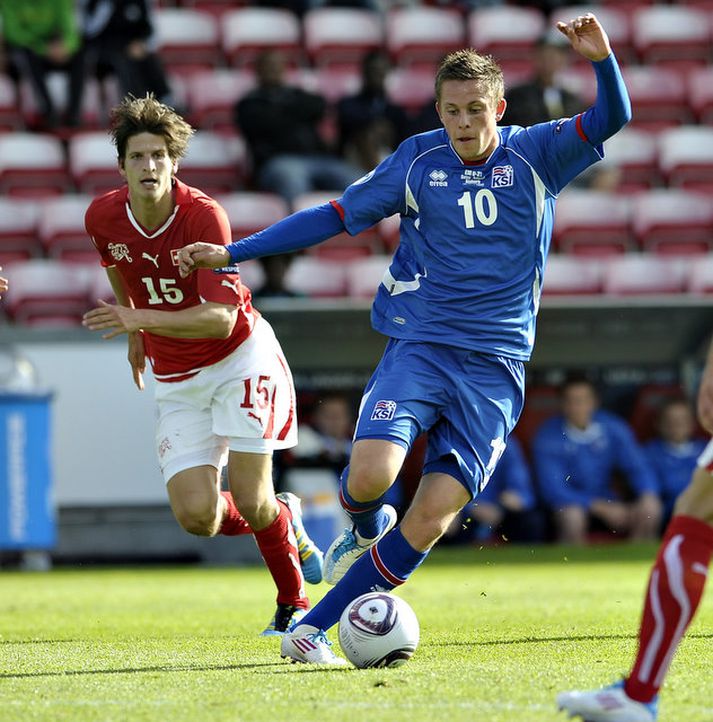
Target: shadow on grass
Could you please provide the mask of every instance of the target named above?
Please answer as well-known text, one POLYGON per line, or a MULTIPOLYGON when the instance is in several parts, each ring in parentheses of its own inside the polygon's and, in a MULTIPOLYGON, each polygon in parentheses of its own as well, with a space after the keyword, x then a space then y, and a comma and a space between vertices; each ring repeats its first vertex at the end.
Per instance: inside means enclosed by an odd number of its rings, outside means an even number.
MULTIPOLYGON (((632 633, 630 634, 575 635, 563 636, 541 637, 530 637, 502 640, 472 641, 432 642, 427 645, 431 647, 461 647, 492 646, 522 644, 527 644, 553 642, 571 642, 637 639, 637 634, 632 633)), ((686 635, 686 638, 693 639, 713 639, 713 633, 693 633, 686 635)))

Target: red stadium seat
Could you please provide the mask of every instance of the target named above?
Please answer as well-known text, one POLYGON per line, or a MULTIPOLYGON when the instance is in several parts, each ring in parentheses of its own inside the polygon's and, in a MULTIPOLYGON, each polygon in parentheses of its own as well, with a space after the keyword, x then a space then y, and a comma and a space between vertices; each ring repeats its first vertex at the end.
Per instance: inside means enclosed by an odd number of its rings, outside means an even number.
POLYGON ((277 222, 287 216, 289 212, 288 205, 280 196, 268 193, 250 192, 237 192, 226 195, 217 196, 216 200, 222 205, 228 215, 234 239, 242 238, 277 222))
POLYGON ((281 50, 292 65, 299 65, 302 58, 301 30, 299 21, 293 12, 284 9, 274 8, 260 8, 246 7, 227 12, 222 19, 222 47, 230 65, 234 67, 253 67, 257 56, 264 50, 277 48, 281 50))
POLYGON ((238 69, 217 69, 191 74, 186 80, 187 104, 190 109, 190 117, 194 126, 206 130, 235 130, 234 109, 236 102, 255 86, 255 73, 238 69))
POLYGON ((658 153, 655 135, 643 130, 626 126, 604 143, 606 160, 618 168, 621 176, 618 189, 623 192, 647 189, 662 184, 658 168, 658 153))
POLYGON ((408 112, 413 113, 420 111, 426 103, 435 102, 434 76, 432 70, 424 68, 412 67, 398 67, 391 70, 386 79, 386 92, 391 102, 403 108, 408 112))
POLYGON ((631 207, 627 198, 604 192, 568 189, 558 199, 555 216, 553 236, 557 249, 562 252, 591 256, 602 256, 634 250, 635 246, 630 227, 631 207))
POLYGON ((248 260, 239 264, 241 283, 245 285, 252 290, 254 290, 262 286, 265 276, 262 266, 259 260, 248 260))
POLYGON ((328 104, 335 104, 344 97, 356 94, 361 88, 361 72, 348 66, 328 66, 322 68, 318 68, 308 73, 303 73, 300 84, 305 90, 322 95, 326 100, 328 104))
POLYGON ((559 390, 554 386, 532 386, 528 385, 526 392, 524 408, 515 428, 514 432, 522 443, 527 453, 529 454, 532 440, 542 423, 551 417, 560 412, 559 390))
POLYGON ((692 110, 698 122, 713 125, 713 67, 707 67, 694 70, 688 76, 688 84, 689 102, 692 110))
POLYGON ((684 290, 688 267, 684 261, 648 254, 625 254, 627 255, 611 258, 603 263, 603 290, 605 294, 620 296, 645 295, 668 295, 680 293, 684 290))
POLYGON ((633 199, 632 212, 632 227, 641 249, 667 254, 684 255, 706 252, 713 248, 713 207, 705 194, 699 194, 673 189, 660 189, 638 195, 633 199))
POLYGON ((29 196, 40 196, 62 193, 72 189, 73 185, 66 166, 65 155, 61 141, 53 135, 36 133, 11 132, 0 134, 0 193, 29 196))
POLYGON ((5 269, 12 282, 4 300, 9 318, 19 324, 38 325, 78 325, 84 313, 89 307, 89 282, 87 273, 82 267, 53 260, 37 259, 21 263, 17 263, 5 269))
POLYGON ((334 65, 346 65, 358 70, 362 58, 366 52, 380 48, 383 43, 384 30, 381 17, 378 13, 367 10, 352 8, 326 7, 312 10, 306 13, 303 20, 304 45, 310 60, 315 67, 334 65))
POLYGON ((546 264, 544 277, 543 292, 544 296, 565 295, 588 295, 601 293, 602 284, 602 271, 600 262, 594 259, 558 254, 550 254, 546 264))
POLYGON ((91 195, 73 195, 69 194, 46 200, 41 206, 38 224, 38 235, 48 257, 65 260, 82 260, 98 262, 99 256, 84 227, 84 215, 92 199, 91 195))
POLYGON ((532 66, 532 55, 537 41, 545 29, 545 23, 541 11, 531 8, 502 5, 504 6, 483 8, 472 11, 467 18, 468 43, 482 53, 491 54, 502 66, 512 69, 518 65, 530 70, 532 66))
POLYGON ((158 51, 163 61, 169 68, 186 70, 209 69, 220 63, 222 56, 220 38, 217 21, 211 13, 185 8, 162 8, 155 12, 156 41, 158 51))
POLYGON ((244 140, 237 136, 225 136, 209 130, 199 130, 191 138, 186 156, 180 161, 177 175, 183 182, 196 187, 210 195, 232 192, 240 187, 246 174, 246 152, 244 140))
POLYGON ((706 295, 713 294, 713 256, 704 256, 691 265, 688 281, 688 291, 693 294, 706 295))
POLYGON ((95 258, 93 263, 88 263, 83 266, 83 271, 87 277, 88 281, 88 291, 89 303, 91 306, 96 305, 97 301, 100 300, 110 303, 116 303, 116 299, 105 268, 99 264, 99 255, 95 252, 95 258))
POLYGON ((117 152, 106 132, 102 131, 95 131, 77 134, 69 140, 69 168, 75 183, 81 192, 89 194, 97 194, 122 185, 123 181, 118 169, 117 152))
POLYGON ((658 138, 659 158, 659 166, 662 174, 670 186, 680 187, 692 190, 713 191, 713 127, 685 126, 662 132, 658 138))
POLYGON ((377 227, 377 231, 381 239, 386 250, 391 253, 395 251, 400 241, 400 227, 401 217, 398 213, 389 217, 385 218, 378 222, 377 227))
POLYGON ((395 63, 399 65, 423 65, 432 68, 439 62, 446 53, 461 48, 465 39, 465 29, 462 17, 456 10, 439 8, 414 6, 393 8, 388 13, 386 19, 386 47, 395 63))
POLYGON ((685 399, 686 395, 682 387, 677 384, 646 384, 638 389, 629 418, 629 422, 639 441, 643 442, 653 438, 656 432, 655 425, 658 412, 666 401, 672 399, 685 399))
POLYGON ((0 196, 0 256, 3 264, 16 260, 24 260, 41 255, 43 250, 38 238, 37 229, 40 207, 36 201, 28 199, 7 197, 0 196))
POLYGON ((285 281, 286 286, 296 292, 313 297, 339 297, 344 295, 346 290, 346 269, 350 268, 342 262, 308 255, 296 257, 289 268, 285 281))
POLYGON ((390 267, 391 257, 379 255, 355 260, 348 264, 346 268, 347 280, 347 293, 350 298, 365 299, 374 297, 383 278, 385 271, 390 267))
POLYGON ((675 5, 669 6, 659 5, 640 9, 634 15, 632 25, 632 34, 633 42, 642 63, 646 65, 659 64, 683 66, 699 65, 704 67, 711 59, 711 33, 709 20, 706 13, 700 10, 675 5))
MULTIPOLYGON (((376 225, 355 236, 350 236, 346 231, 322 243, 306 249, 308 254, 315 255, 325 259, 348 261, 368 256, 381 251, 381 240, 378 234, 376 225)), ((320 191, 302 194, 295 199, 293 205, 295 211, 326 203, 341 196, 343 191, 335 190, 333 191, 320 191)))
POLYGON ((691 116, 685 85, 680 75, 673 70, 651 66, 623 68, 622 73, 630 94, 633 110, 632 125, 644 129, 657 130, 690 122, 691 116))

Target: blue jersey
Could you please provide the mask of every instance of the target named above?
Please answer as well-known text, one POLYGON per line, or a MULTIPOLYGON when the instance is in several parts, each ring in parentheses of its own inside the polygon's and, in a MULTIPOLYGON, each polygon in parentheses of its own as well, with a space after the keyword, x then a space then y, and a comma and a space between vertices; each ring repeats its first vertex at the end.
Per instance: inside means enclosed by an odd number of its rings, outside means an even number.
POLYGON ((594 146, 584 137, 579 116, 525 128, 514 126, 499 128, 499 145, 486 161, 476 164, 464 163, 453 149, 443 128, 411 137, 373 171, 350 186, 339 201, 346 229, 353 235, 394 214, 401 214, 400 243, 372 306, 373 328, 393 338, 440 343, 526 361, 531 355, 546 256, 549 249, 556 196, 569 181, 603 155, 602 146, 594 146))
POLYGON ((676 445, 668 443, 661 439, 653 439, 644 447, 652 470, 658 480, 658 491, 667 506, 672 504, 680 493, 687 487, 696 468, 698 458, 706 447, 706 441, 695 439, 685 443, 676 445))

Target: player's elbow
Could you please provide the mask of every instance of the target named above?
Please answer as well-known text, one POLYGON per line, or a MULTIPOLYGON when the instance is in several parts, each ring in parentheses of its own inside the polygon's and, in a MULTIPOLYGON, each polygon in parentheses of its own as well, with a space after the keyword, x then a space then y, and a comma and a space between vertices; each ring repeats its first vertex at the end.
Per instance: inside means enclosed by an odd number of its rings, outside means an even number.
POLYGON ((226 309, 218 309, 214 312, 210 329, 210 337, 224 340, 230 337, 234 329, 237 318, 237 309, 226 309))

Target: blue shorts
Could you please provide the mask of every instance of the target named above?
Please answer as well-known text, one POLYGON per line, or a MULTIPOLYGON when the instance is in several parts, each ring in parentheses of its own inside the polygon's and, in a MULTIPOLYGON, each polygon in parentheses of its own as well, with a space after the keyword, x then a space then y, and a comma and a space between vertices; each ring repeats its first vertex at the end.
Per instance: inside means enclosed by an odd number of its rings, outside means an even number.
POLYGON ((524 402, 524 365, 521 361, 438 344, 391 339, 365 390, 359 411, 355 439, 386 439, 408 448, 422 432, 429 432, 423 473, 444 472, 458 479, 474 497, 484 488, 504 449, 507 438, 519 418, 524 402))

